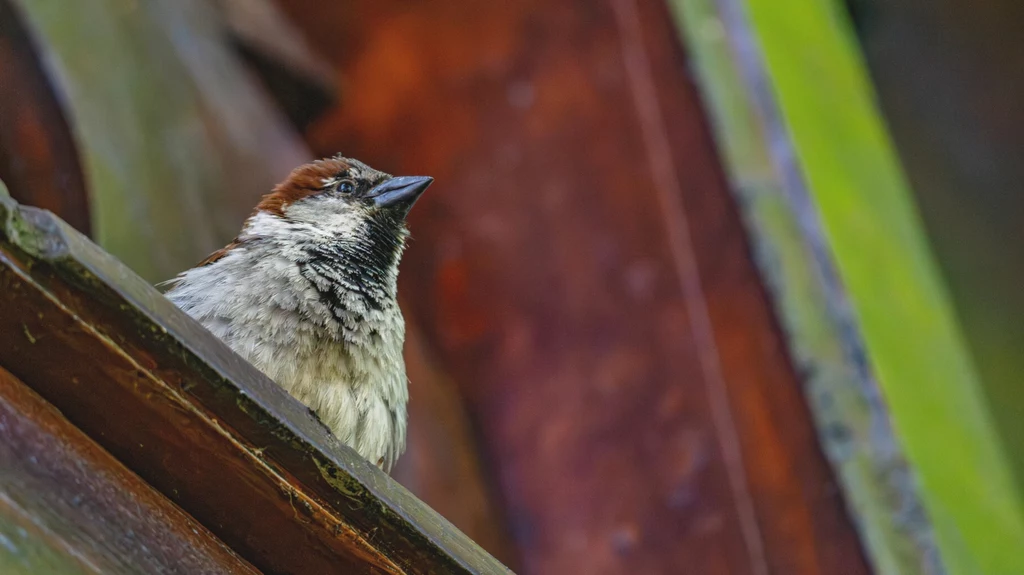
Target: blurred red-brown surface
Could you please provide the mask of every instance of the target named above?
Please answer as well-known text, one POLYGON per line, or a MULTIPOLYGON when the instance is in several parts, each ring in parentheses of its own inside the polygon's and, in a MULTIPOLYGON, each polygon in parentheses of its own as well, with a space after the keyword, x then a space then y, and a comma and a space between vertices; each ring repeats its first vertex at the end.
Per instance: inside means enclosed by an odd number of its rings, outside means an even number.
POLYGON ((24 203, 48 209, 62 215, 65 220, 84 233, 90 233, 88 198, 79 160, 69 127, 62 112, 52 85, 45 73, 29 34, 21 25, 11 5, 3 0, 0 4, 0 177, 15 198, 24 203))
MULTIPOLYGON (((437 181, 410 217, 413 240, 403 264, 401 287, 406 312, 420 327, 429 350, 460 391, 478 445, 413 444, 403 464, 431 474, 423 460, 477 449, 498 511, 485 516, 503 524, 510 542, 492 529, 483 544, 524 573, 720 573, 855 574, 868 572, 858 540, 825 460, 753 263, 687 68, 688 64, 664 4, 632 1, 410 2, 294 0, 280 4, 336 68, 342 96, 336 107, 307 130, 307 139, 319 155, 344 153, 397 173, 433 175, 437 181)), ((398 471, 420 496, 447 515, 473 504, 448 481, 430 481, 407 467, 398 471)), ((416 377, 433 377, 412 365, 414 430, 417 418, 449 417, 417 401, 416 377)))

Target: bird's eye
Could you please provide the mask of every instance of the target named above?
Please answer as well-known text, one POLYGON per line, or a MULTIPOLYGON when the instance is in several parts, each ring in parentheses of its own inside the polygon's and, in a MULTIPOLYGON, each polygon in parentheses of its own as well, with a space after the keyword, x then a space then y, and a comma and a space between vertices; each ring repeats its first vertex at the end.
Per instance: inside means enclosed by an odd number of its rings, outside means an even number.
POLYGON ((355 186, 353 182, 347 180, 342 182, 338 185, 337 189, 340 193, 349 194, 353 193, 355 190, 355 186))

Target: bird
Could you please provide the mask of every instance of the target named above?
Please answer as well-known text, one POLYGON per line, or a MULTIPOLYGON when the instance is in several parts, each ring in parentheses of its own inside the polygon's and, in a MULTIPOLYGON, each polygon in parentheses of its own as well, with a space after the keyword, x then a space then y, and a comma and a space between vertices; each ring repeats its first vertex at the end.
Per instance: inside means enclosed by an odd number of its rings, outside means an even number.
POLYGON ((198 264, 165 283, 165 296, 308 408, 339 440, 388 473, 406 446, 408 383, 403 356, 405 322, 397 300, 398 266, 409 235, 405 216, 434 179, 426 176, 393 176, 372 168, 358 160, 337 155, 300 166, 261 199, 235 239, 198 264))

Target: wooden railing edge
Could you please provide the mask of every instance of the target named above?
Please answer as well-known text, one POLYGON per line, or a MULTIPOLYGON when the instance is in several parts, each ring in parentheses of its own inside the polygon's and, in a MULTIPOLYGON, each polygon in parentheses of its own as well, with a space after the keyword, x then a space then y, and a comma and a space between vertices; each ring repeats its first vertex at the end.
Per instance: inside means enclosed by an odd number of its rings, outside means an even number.
POLYGON ((124 315, 142 332, 148 330, 155 335, 145 346, 167 346, 169 354, 177 354, 199 374, 193 381, 222 387, 204 396, 193 389, 174 390, 187 402, 227 424, 232 433, 240 433, 239 445, 264 445, 272 435, 278 448, 293 450, 282 461, 260 452, 270 465, 299 480, 296 487, 310 491, 308 495, 348 521, 363 539, 407 573, 506 573, 510 571, 392 479, 335 439, 300 403, 234 353, 133 272, 54 215, 44 210, 20 206, 5 194, 0 194, 0 265, 21 265, 20 271, 59 301, 64 295, 51 287, 57 285, 82 298, 80 302, 60 301, 74 311, 83 312, 81 301, 124 315), (256 427, 264 430, 259 437, 245 436, 256 427), (314 489, 301 481, 318 483, 314 489))

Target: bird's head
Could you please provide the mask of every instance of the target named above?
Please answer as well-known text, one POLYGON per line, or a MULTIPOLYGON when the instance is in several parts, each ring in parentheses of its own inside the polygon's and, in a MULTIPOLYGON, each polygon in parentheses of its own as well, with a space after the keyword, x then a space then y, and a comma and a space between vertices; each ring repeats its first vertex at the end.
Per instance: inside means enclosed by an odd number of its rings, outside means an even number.
POLYGON ((275 187, 271 193, 263 197, 256 209, 256 215, 262 213, 287 221, 297 230, 306 227, 315 232, 342 237, 363 232, 390 233, 404 238, 406 215, 419 197, 432 182, 433 178, 421 176, 394 176, 376 170, 357 160, 340 156, 316 161, 297 167, 285 181, 275 187))
POLYGON ((234 242, 207 257, 198 267, 214 264, 232 253, 247 249, 257 243, 274 246, 286 256, 311 267, 323 265, 349 277, 349 284, 366 284, 377 285, 393 283, 397 272, 397 263, 408 235, 405 218, 412 206, 433 180, 429 177, 415 176, 396 177, 376 170, 357 160, 339 156, 312 162, 299 167, 262 199, 234 242))

